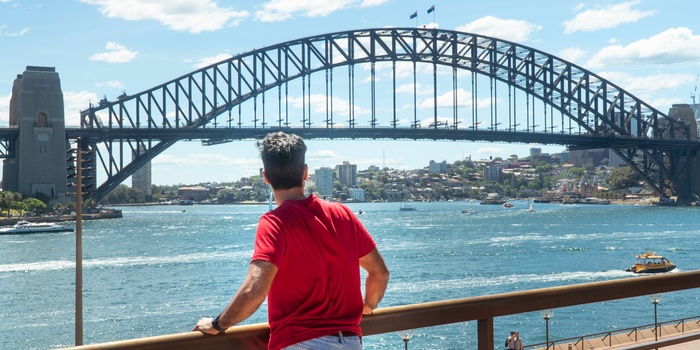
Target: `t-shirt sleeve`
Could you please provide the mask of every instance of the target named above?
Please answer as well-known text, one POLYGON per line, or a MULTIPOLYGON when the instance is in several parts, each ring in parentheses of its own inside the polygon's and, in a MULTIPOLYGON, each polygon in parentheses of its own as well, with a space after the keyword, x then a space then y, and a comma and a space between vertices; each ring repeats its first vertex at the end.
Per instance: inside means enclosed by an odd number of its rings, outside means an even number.
POLYGON ((251 261, 259 260, 268 261, 280 267, 282 263, 286 247, 286 236, 282 229, 280 219, 272 215, 266 214, 260 218, 256 232, 256 236, 254 246, 254 250, 251 261))

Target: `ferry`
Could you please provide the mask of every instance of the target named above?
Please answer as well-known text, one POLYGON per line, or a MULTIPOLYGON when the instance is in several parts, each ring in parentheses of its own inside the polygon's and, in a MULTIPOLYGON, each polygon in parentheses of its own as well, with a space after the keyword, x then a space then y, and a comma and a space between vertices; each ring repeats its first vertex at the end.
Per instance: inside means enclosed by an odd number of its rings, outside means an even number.
POLYGON ((489 193, 486 198, 485 198, 479 203, 482 205, 503 205, 507 201, 501 197, 498 193, 489 193))
POLYGON ((26 221, 18 221, 15 225, 8 227, 0 228, 0 234, 26 234, 30 233, 51 232, 70 232, 75 231, 73 227, 61 225, 56 223, 33 223, 26 221))
POLYGON ((642 254, 636 254, 636 261, 633 266, 624 270, 628 272, 641 273, 658 273, 667 272, 675 269, 676 265, 671 262, 667 259, 662 256, 658 255, 654 252, 650 251, 642 254))
POLYGON ((412 206, 409 206, 405 203, 407 202, 402 202, 402 205, 400 207, 400 211, 415 211, 416 209, 416 208, 412 206))

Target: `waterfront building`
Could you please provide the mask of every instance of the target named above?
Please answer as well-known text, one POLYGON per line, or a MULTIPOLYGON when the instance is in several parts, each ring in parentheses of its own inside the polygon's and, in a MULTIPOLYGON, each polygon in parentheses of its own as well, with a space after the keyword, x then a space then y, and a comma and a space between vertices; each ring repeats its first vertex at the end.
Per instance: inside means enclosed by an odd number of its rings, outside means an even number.
MULTIPOLYGON (((131 176, 132 184, 132 188, 136 188, 141 190, 148 196, 152 196, 152 191, 151 187, 152 181, 151 162, 149 161, 131 176)), ((144 154, 146 150, 143 145, 139 145, 138 151, 134 151, 132 155, 132 160, 140 155, 144 154)))
POLYGON ((178 188, 178 194, 182 200, 201 201, 206 200, 210 198, 210 190, 202 186, 192 186, 188 187, 182 187, 178 188))
POLYGON ((356 201, 365 201, 365 190, 361 188, 348 188, 348 197, 355 200, 356 201))
POLYGON ((443 160, 442 162, 438 163, 432 160, 430 160, 429 167, 429 173, 438 173, 443 174, 447 172, 447 162, 443 160))
POLYGON ((318 193, 324 196, 331 196, 333 191, 333 179, 334 173, 333 169, 327 167, 323 167, 316 170, 314 174, 314 180, 318 193))
POLYGON ((503 167, 504 166, 496 165, 490 165, 484 167, 483 174, 484 179, 492 181, 500 181, 501 175, 501 171, 503 167))
POLYGON ((25 71, 14 80, 10 102, 9 128, 16 128, 20 131, 18 137, 14 142, 15 157, 3 159, 3 169, 2 190, 16 192, 28 195, 43 193, 54 202, 65 202, 69 200, 67 196, 67 168, 70 164, 66 161, 68 146, 65 134, 65 123, 63 98, 59 76, 54 67, 45 67, 27 66, 25 71))
POLYGON ((336 166, 336 170, 337 178, 340 183, 349 187, 356 186, 357 182, 357 165, 351 164, 347 161, 343 161, 343 163, 336 166))

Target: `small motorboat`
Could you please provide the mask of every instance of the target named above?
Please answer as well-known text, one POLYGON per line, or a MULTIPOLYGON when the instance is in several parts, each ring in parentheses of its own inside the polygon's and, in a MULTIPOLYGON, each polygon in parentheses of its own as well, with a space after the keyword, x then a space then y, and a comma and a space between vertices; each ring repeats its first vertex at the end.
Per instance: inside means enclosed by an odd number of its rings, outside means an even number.
POLYGON ((659 255, 651 251, 641 254, 636 254, 636 261, 633 266, 624 270, 628 272, 641 273, 659 273, 671 271, 675 269, 677 266, 664 257, 659 255))
POLYGON ((69 232, 74 231, 73 227, 50 222, 46 223, 34 223, 22 220, 18 222, 14 225, 9 227, 0 228, 0 234, 23 234, 45 232, 69 232))
POLYGON ((513 204, 508 202, 505 202, 501 205, 505 208, 512 208, 513 206, 513 204))
POLYGON ((463 215, 464 214, 476 214, 477 212, 477 210, 473 209, 465 209, 461 211, 463 215))

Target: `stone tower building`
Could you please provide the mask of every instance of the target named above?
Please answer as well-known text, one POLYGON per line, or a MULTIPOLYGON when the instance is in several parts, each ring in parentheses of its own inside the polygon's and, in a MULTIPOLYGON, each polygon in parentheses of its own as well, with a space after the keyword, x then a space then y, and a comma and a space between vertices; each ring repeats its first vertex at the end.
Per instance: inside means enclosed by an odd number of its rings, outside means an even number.
POLYGON ((9 127, 19 129, 19 135, 14 145, 15 157, 4 159, 2 186, 3 190, 31 195, 41 192, 48 196, 53 202, 66 201, 67 179, 66 160, 67 146, 65 126, 63 96, 58 74, 53 67, 45 67, 27 66, 25 71, 16 78, 13 84, 10 106, 9 127))

